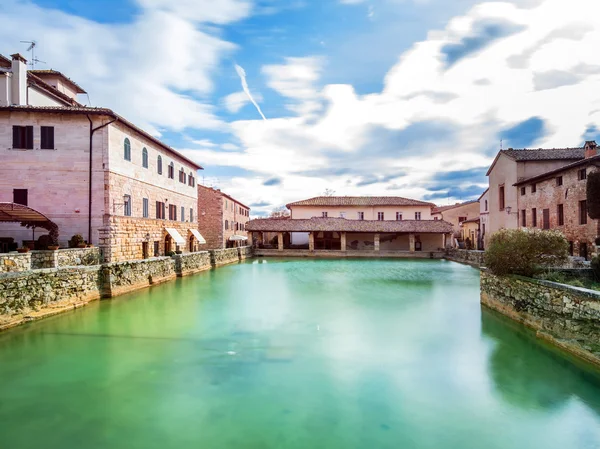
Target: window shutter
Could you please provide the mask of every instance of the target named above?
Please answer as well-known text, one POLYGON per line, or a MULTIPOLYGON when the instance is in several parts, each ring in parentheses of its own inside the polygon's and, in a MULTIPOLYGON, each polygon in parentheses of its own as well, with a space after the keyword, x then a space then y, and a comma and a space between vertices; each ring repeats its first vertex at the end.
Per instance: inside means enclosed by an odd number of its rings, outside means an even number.
POLYGON ((28 149, 33 149, 33 126, 27 126, 26 129, 26 143, 25 148, 28 149))
POLYGON ((21 141, 21 131, 19 126, 13 126, 13 142, 12 147, 15 148, 22 148, 23 144, 21 141))

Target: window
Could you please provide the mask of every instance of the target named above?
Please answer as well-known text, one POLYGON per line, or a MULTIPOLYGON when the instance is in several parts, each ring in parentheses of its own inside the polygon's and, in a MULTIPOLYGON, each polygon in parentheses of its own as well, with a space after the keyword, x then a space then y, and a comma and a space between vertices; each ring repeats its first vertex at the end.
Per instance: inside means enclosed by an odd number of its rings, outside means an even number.
POLYGON ((521 197, 522 195, 523 197, 526 193, 526 189, 525 187, 521 187, 520 190, 521 197))
POLYGON ((195 179, 191 171, 190 174, 188 176, 188 185, 192 187, 195 187, 195 179))
POLYGON ((586 261, 588 258, 588 249, 587 242, 580 242, 579 245, 579 257, 581 257, 585 259, 586 261))
POLYGON ((154 257, 158 257, 159 255, 159 241, 155 241, 154 244, 154 257))
POLYGON ((587 177, 587 172, 586 168, 585 168, 578 170, 578 180, 585 180, 587 177))
POLYGON ((531 193, 535 193, 537 190, 537 186, 536 184, 532 184, 531 187, 531 193))
POLYGON ((501 211, 505 209, 505 189, 504 185, 500 185, 502 186, 499 186, 499 208, 501 211))
POLYGON ((543 209, 543 221, 542 225, 543 229, 550 229, 550 213, 549 209, 543 209))
POLYGON ((190 222, 193 222, 194 220, 194 212, 192 208, 190 208, 190 222))
POLYGON ((537 227, 537 210, 538 209, 534 208, 532 210, 532 227, 537 227))
POLYGON ((396 220, 398 221, 402 221, 402 212, 396 212, 396 220))
POLYGON ((226 198, 225 200, 225 209, 229 208, 228 207, 228 202, 226 198))
POLYGON ((587 200, 581 200, 583 201, 579 201, 579 224, 582 225, 587 224, 587 200))
POLYGON ((143 198, 143 218, 148 218, 149 216, 149 202, 148 198, 143 198))
POLYGON ((419 220, 417 221, 421 220, 421 212, 415 212, 415 220, 419 220))
POLYGON ((162 175, 163 170, 162 169, 162 157, 159 155, 157 159, 157 173, 160 175, 162 175))
POLYGON ((180 215, 182 223, 183 222, 185 222, 185 207, 183 206, 181 206, 181 215, 180 215))
POLYGON ((13 126, 13 140, 12 149, 33 149, 33 126, 13 126))
POLYGON ((20 204, 26 206, 28 205, 28 190, 26 189, 13 189, 13 203, 20 204))
POLYGON ((574 255, 574 242, 572 241, 567 242, 569 243, 569 255, 572 256, 574 255))
POLYGON ((229 228, 229 224, 228 220, 225 220, 225 230, 228 230, 229 228))
POLYGON ((384 212, 378 212, 378 221, 384 221, 384 212))
POLYGON ((177 221, 177 206, 175 205, 169 205, 169 220, 177 221))
POLYGON ((439 219, 438 215, 437 217, 436 215, 434 218, 434 221, 438 221, 439 219))
POLYGON ((358 220, 364 220, 364 212, 358 212, 358 220))
POLYGON ((467 217, 463 216, 461 216, 458 218, 458 222, 461 223, 467 220, 467 217))
POLYGON ((185 184, 187 181, 186 173, 185 172, 182 167, 182 169, 179 172, 179 182, 180 182, 185 184))
POLYGON ((328 212, 322 212, 322 218, 327 218, 328 216, 328 212))
POLYGON ((526 227, 527 226, 526 215, 526 210, 521 210, 521 225, 522 227, 526 227))
POLYGON ((159 219, 164 219, 166 218, 165 211, 165 203, 157 201, 156 204, 156 218, 159 219))
POLYGON ((558 226, 563 226, 564 224, 564 208, 563 204, 559 204, 557 207, 557 218, 558 226))
POLYGON ((488 211, 488 200, 485 200, 485 211, 488 211))
POLYGON ((142 151, 142 164, 144 168, 148 168, 149 165, 148 160, 148 152, 146 148, 144 147, 142 151))
POLYGON ((54 127, 50 126, 41 126, 41 142, 40 149, 48 149, 53 150, 55 146, 54 145, 54 127))
POLYGON ((129 195, 124 195, 123 200, 123 205, 124 215, 127 216, 131 216, 132 212, 131 211, 131 196, 129 195))
POLYGON ((174 179, 174 164, 175 163, 171 162, 168 167, 168 178, 173 179, 174 179))
POLYGON ((124 159, 128 161, 131 161, 131 146, 130 142, 128 138, 125 138, 124 143, 124 159))
POLYGON ((562 186, 563 184, 563 178, 562 176, 558 176, 556 179, 556 185, 558 186, 562 186))

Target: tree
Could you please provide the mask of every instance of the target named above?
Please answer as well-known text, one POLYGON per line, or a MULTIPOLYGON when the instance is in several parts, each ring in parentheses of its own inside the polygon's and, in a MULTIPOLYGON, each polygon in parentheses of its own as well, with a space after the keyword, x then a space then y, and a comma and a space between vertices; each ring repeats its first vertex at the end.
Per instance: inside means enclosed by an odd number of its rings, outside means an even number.
POLYGON ((331 197, 334 196, 335 192, 334 190, 328 188, 324 190, 323 196, 327 197, 331 197))
POLYGON ((276 208, 269 214, 269 218, 288 218, 290 217, 290 213, 288 209, 284 206, 280 206, 276 208))
POLYGON ((545 267, 560 266, 568 260, 568 242, 562 233, 554 230, 522 229, 504 229, 492 234, 485 256, 485 266, 493 273, 497 275, 517 274, 525 276, 532 276, 541 268, 545 267))

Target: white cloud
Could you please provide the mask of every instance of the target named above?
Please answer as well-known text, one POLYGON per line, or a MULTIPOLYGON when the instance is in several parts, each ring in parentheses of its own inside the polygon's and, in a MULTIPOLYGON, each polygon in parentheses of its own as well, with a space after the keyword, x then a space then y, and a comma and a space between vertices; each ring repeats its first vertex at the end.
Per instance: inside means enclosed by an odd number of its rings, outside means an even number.
POLYGON ((240 79, 243 91, 246 95, 248 99, 255 107, 264 121, 266 118, 257 102, 250 91, 246 78, 246 73, 244 69, 236 63, 235 65, 235 69, 240 79))
MULTIPOLYGON (((250 103, 250 99, 247 94, 243 91, 240 91, 229 94, 222 99, 222 102, 227 111, 233 114, 237 113, 245 106, 250 103)), ((263 99, 261 94, 252 92, 251 94, 254 99, 260 103, 263 99)))
MULTIPOLYGON (((318 194, 331 187, 339 194, 395 194, 419 198, 433 191, 444 191, 443 185, 435 182, 435 173, 458 172, 488 165, 499 145, 501 131, 538 116, 547 131, 531 138, 531 145, 553 147, 580 145, 585 128, 590 124, 600 127, 600 77, 598 73, 600 32, 594 21, 600 10, 600 5, 584 0, 547 0, 534 2, 481 3, 463 16, 452 19, 445 29, 430 32, 426 40, 413 45, 386 74, 382 91, 378 94, 360 95, 350 85, 330 85, 317 89, 319 66, 310 58, 289 58, 284 65, 269 66, 264 69, 270 87, 292 101, 290 107, 306 104, 326 104, 325 109, 316 114, 314 109, 296 109, 297 116, 271 119, 267 122, 236 121, 230 126, 244 148, 225 161, 214 152, 208 151, 195 155, 208 166, 212 163, 239 165, 260 174, 256 179, 235 178, 227 188, 233 193, 256 199, 267 198, 278 204, 318 194), (541 74, 553 71, 572 73, 576 67, 577 81, 558 89, 534 90, 541 74), (262 186, 261 181, 272 176, 285 178, 285 190, 262 186), (366 186, 356 185, 370 178, 391 180, 366 186), (449 66, 443 54, 451 51, 456 61, 449 66), (521 56, 519 67, 508 62, 516 55, 521 56), (566 32, 576 28, 587 31, 571 34, 566 32)), ((454 191, 451 201, 483 189, 485 179, 466 179, 446 182, 454 191)), ((505 139, 504 146, 513 146, 520 135, 505 139)))
POLYGON ((176 2, 160 0, 140 0, 141 11, 131 22, 119 24, 99 23, 52 9, 41 7, 27 1, 5 0, 0 11, 0 51, 9 54, 19 50, 19 40, 38 38, 38 57, 48 62, 47 66, 64 72, 88 91, 93 105, 109 107, 157 135, 160 129, 181 130, 187 127, 200 128, 220 128, 226 126, 215 114, 213 105, 196 99, 211 93, 214 87, 213 73, 222 58, 235 49, 234 45, 221 39, 214 31, 209 33, 207 25, 229 23, 242 18, 250 12, 249 3, 243 0, 226 0, 215 2, 189 0, 176 2))

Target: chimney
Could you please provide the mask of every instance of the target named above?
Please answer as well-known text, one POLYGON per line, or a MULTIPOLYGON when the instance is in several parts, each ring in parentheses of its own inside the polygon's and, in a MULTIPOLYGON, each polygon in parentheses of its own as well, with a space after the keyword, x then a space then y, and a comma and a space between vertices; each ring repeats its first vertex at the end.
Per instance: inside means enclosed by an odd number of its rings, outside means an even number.
POLYGON ((27 61, 24 57, 17 53, 12 55, 11 54, 12 60, 12 97, 11 101, 13 105, 27 105, 27 61))
POLYGON ((586 141, 585 144, 584 148, 585 152, 585 157, 586 159, 597 155, 597 145, 595 141, 586 141))

